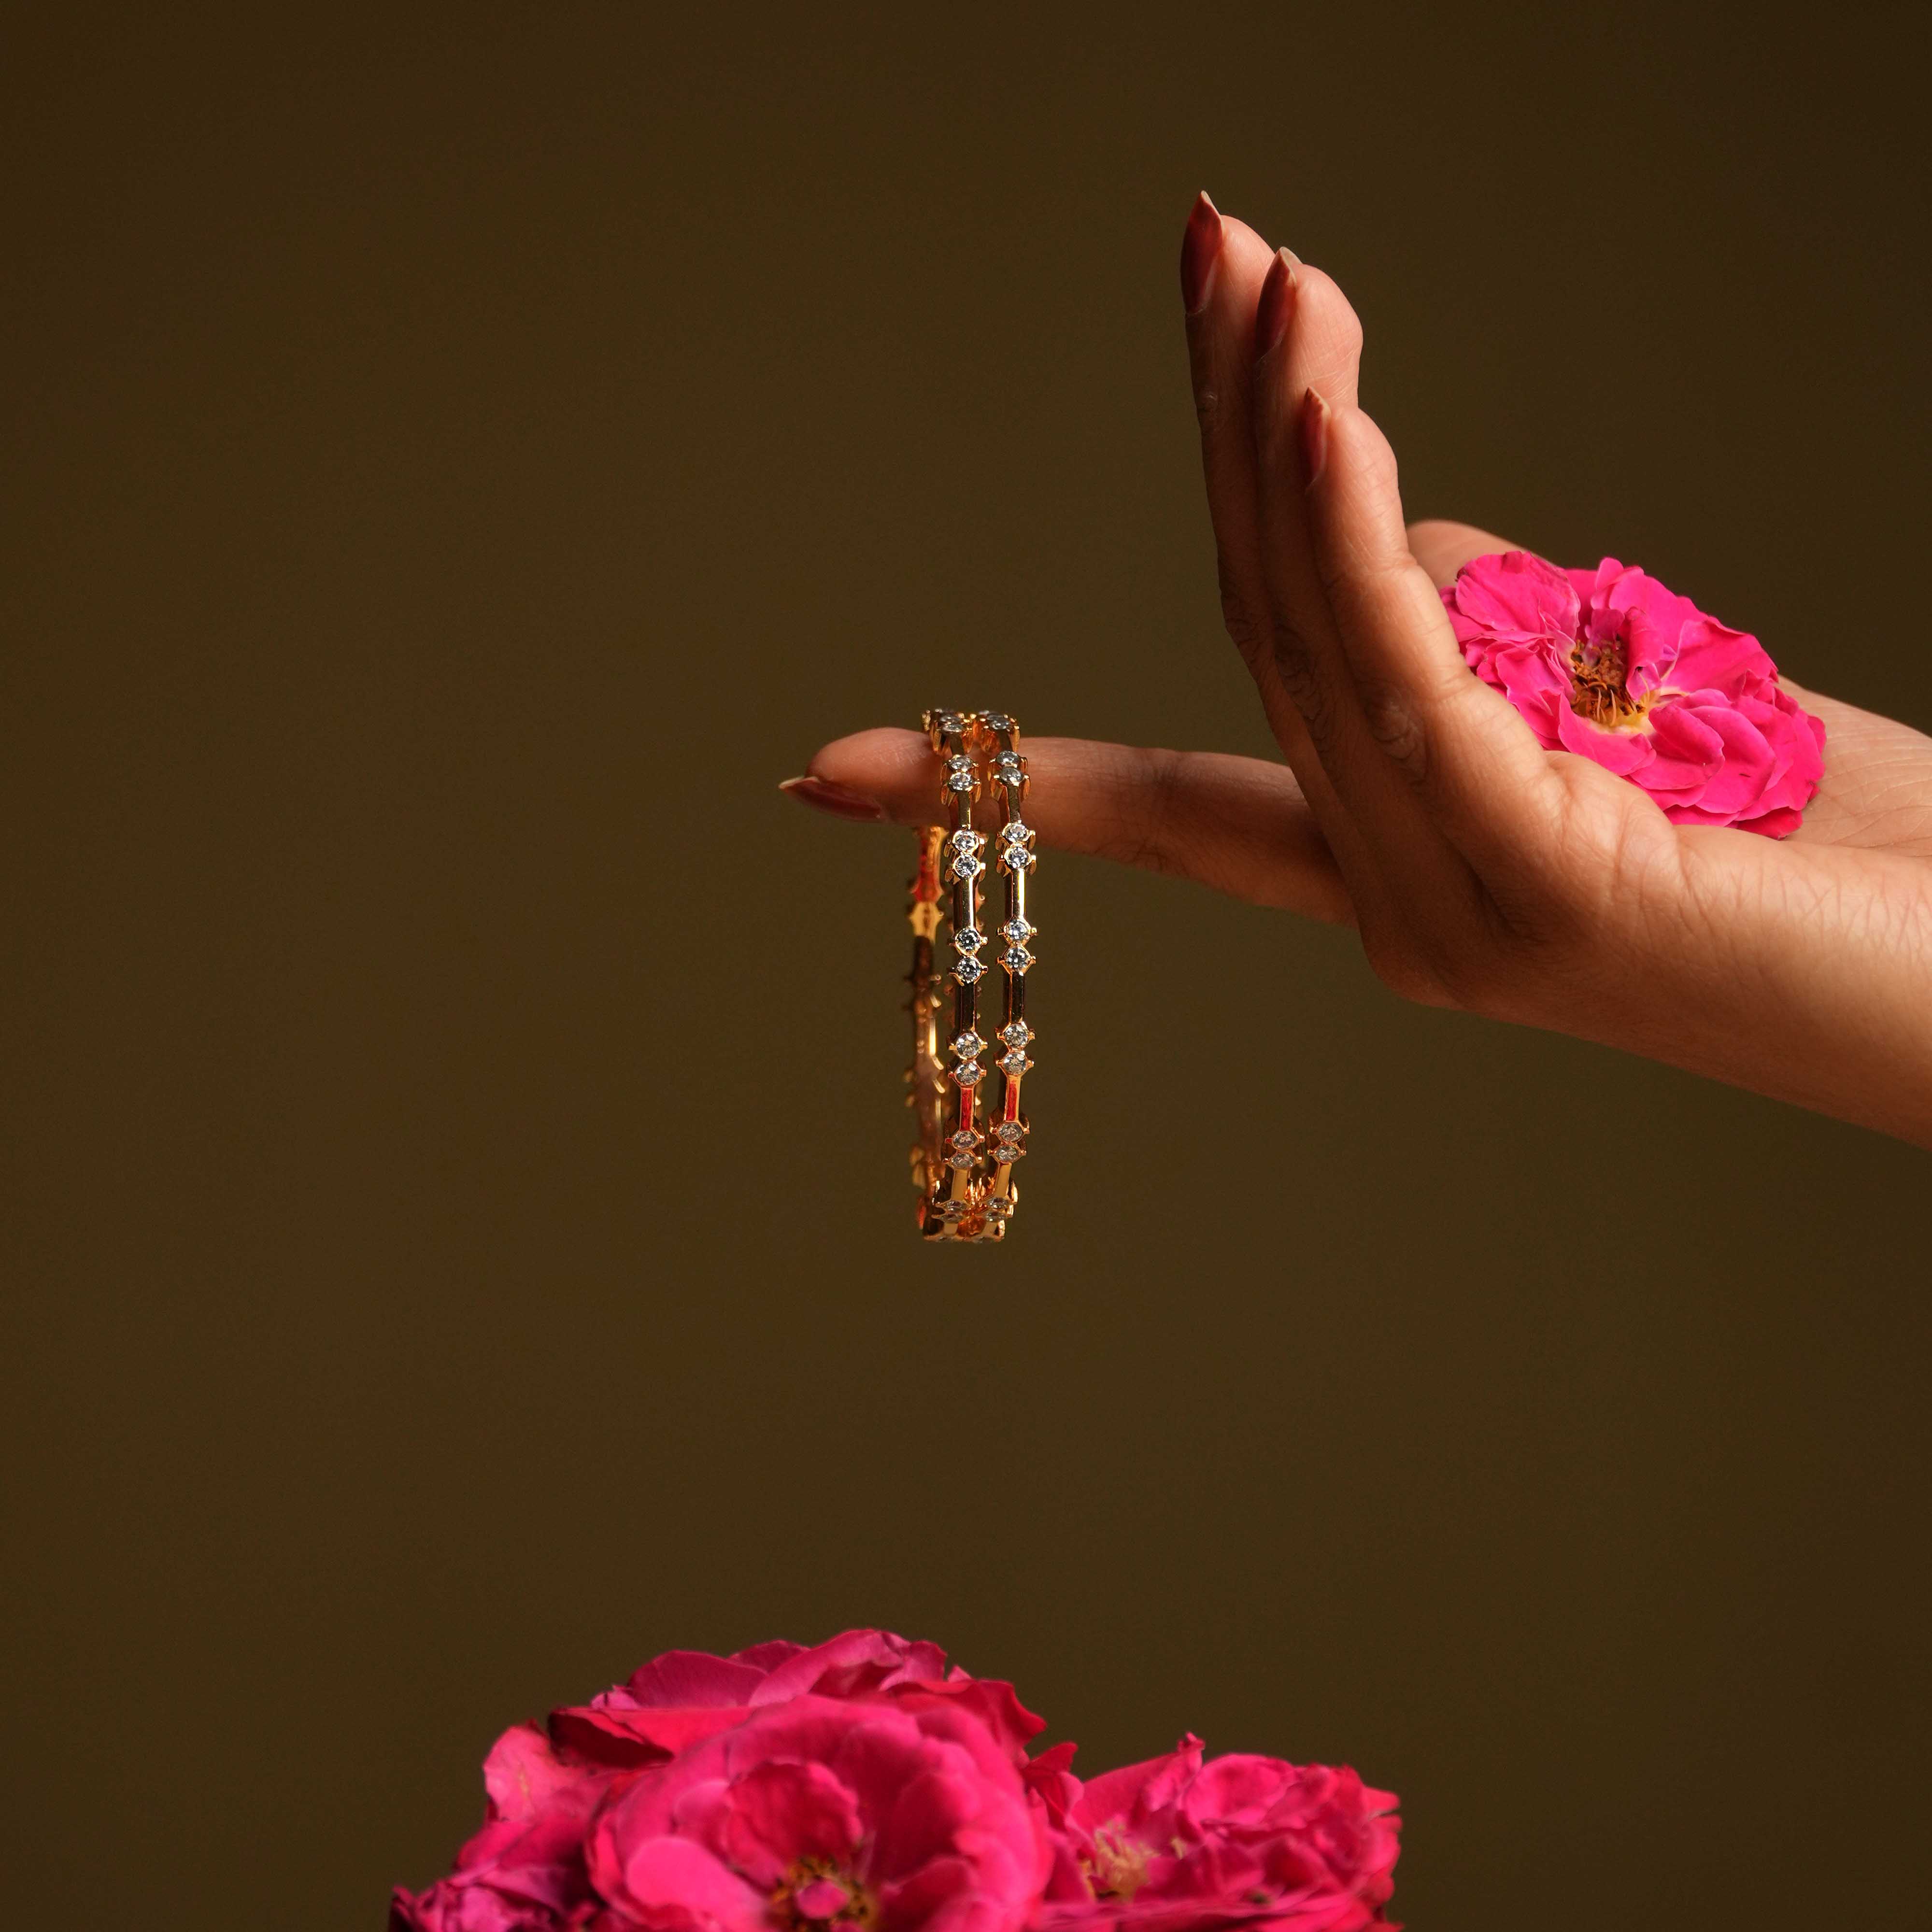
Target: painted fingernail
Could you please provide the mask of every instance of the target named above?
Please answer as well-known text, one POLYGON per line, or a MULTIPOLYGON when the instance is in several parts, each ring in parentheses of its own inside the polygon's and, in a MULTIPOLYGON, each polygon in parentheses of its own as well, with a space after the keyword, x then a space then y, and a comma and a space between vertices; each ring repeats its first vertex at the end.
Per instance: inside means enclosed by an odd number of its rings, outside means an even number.
POLYGON ((884 807, 876 800, 838 784, 809 775, 783 780, 778 788, 782 792, 802 802, 835 816, 860 821, 880 822, 886 817, 884 807))
POLYGON ((1257 308, 1255 346, 1257 358, 1268 355, 1280 345, 1292 310, 1298 261, 1290 251, 1284 248, 1278 250, 1263 284, 1257 308))
POLYGON ((1223 231, 1222 220, 1208 195, 1202 190, 1194 205, 1184 230, 1179 268, 1185 314, 1190 317, 1198 314, 1206 304, 1220 254, 1223 231))
POLYGON ((1298 419, 1299 439, 1305 488, 1312 489, 1322 475, 1327 460, 1330 411, 1324 398, 1312 387, 1305 393, 1298 419))

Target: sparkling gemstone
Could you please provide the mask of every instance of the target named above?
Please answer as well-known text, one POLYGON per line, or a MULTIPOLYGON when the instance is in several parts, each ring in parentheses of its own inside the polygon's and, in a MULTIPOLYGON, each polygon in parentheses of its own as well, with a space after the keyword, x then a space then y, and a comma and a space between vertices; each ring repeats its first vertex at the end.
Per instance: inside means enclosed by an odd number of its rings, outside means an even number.
POLYGON ((948 844, 956 851, 977 852, 986 844, 986 836, 969 827, 962 827, 954 831, 950 836, 948 844))
POLYGON ((1034 830, 1017 818, 1008 820, 1000 827, 999 836, 1004 842, 1023 844, 1030 842, 1035 836, 1034 830))
POLYGON ((1009 1164, 1024 1155, 1027 1149, 1018 1142, 1004 1142, 997 1144, 993 1150, 993 1157, 997 1164, 1009 1164))
POLYGON ((1003 1057, 998 1063, 1000 1070, 1010 1078, 1018 1078, 1034 1064, 1023 1052, 1016 1050, 1003 1057))
POLYGON ((1024 844, 1012 844, 1004 848, 1001 854, 1001 862, 1011 869, 1023 872, 1030 868, 1036 863, 1036 855, 1024 844))
POLYGON ((1016 754, 1003 752, 994 760, 992 769, 995 782, 1009 786, 1020 784, 1025 778, 1025 763, 1024 758, 1016 754))
POLYGON ((976 952, 985 944, 985 934, 970 926, 958 929, 953 935, 952 943, 956 952, 964 954, 976 952))
MULTIPOLYGON (((1023 1048, 1035 1036, 1032 1029, 1023 1021, 1015 1021, 1002 1028, 998 1036, 1004 1044, 1015 1049, 1023 1048)), ((1002 1123, 1001 1131, 1010 1125, 1017 1130, 1018 1123, 1002 1123)))
POLYGON ((958 734, 964 729, 964 721, 956 711, 940 710, 935 713, 935 722, 943 734, 958 734))
POLYGON ((1038 929, 1023 918, 1017 918, 1004 923, 999 929, 1000 936, 1013 946, 1022 947, 1038 929))
POLYGON ((939 1203, 938 1211, 943 1220, 950 1222, 960 1219, 970 1211, 972 1203, 949 1199, 939 1203))
POLYGON ((985 1043, 976 1033, 970 1030, 961 1033, 950 1043, 950 1051, 962 1059, 973 1058, 983 1050, 985 1043))
POLYGON ((952 877, 960 879, 976 878, 985 871, 984 862, 968 854, 962 852, 956 854, 952 860, 950 869, 952 877))
POLYGON ((953 1078, 962 1088, 970 1088, 979 1083, 984 1076, 984 1070, 977 1061, 968 1060, 962 1063, 953 1070, 953 1078))
POLYGON ((952 970, 955 976, 962 985, 970 986, 981 976, 987 969, 979 959, 969 954, 955 959, 952 970))
POLYGON ((948 763, 946 783, 949 788, 956 793, 970 793, 974 788, 974 777, 971 760, 964 756, 951 758, 948 763))
POLYGON ((956 1150, 969 1150, 978 1145, 982 1137, 977 1132, 970 1129, 964 1129, 956 1132, 948 1137, 948 1145, 956 1150))
POLYGON ((969 1149, 956 1149, 946 1156, 947 1164, 953 1168, 963 1172, 972 1168, 976 1163, 976 1155, 969 1149))
POLYGON ((982 713, 981 721, 986 728, 994 731, 1012 731, 1015 728, 1013 720, 1007 714, 995 712, 982 713))
POLYGON ((993 1196, 984 1202, 984 1212, 987 1219, 995 1221, 1005 1221, 1011 1216, 1015 1203, 1010 1198, 993 1196))
POLYGON ((1022 947, 1014 946, 1003 954, 1000 962, 1010 973, 1023 976, 1034 962, 1031 956, 1022 947))

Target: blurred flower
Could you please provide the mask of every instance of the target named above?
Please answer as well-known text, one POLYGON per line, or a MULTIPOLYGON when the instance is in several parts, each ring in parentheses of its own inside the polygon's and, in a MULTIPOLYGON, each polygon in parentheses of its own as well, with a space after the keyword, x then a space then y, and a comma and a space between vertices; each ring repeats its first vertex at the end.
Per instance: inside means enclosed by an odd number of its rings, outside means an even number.
POLYGON ((1190 1736, 1170 1754, 1108 1773, 1083 1786, 1064 1770, 1034 1781, 1053 1823, 1086 1883, 1086 1899, 1070 1898, 1060 1884, 1046 1916, 1053 1926, 1106 1926, 1155 1932, 1244 1924, 1274 1926, 1298 1932, 1355 1932, 1355 1928, 1382 1925, 1400 1847, 1394 1795, 1366 1786, 1352 1770, 1294 1766, 1274 1757, 1234 1754, 1204 1763, 1201 1741, 1190 1736))
POLYGON ((1397 1849, 1392 1796, 1365 1788, 1353 1773, 1237 1755, 1204 1763, 1200 1742, 1084 1784, 1072 1772, 1071 1743, 1028 1757, 1027 1744, 1044 1726, 1006 1683, 950 1670, 938 1647, 868 1629, 812 1648, 774 1642, 730 1656, 668 1652, 587 1705, 554 1712, 548 1734, 530 1724, 505 1732, 485 1763, 488 1815, 448 1876, 419 1894, 396 1892, 391 1932, 1206 1932, 1258 1925, 1276 1932, 1354 1932, 1381 1925, 1397 1849))
POLYGON ((805 1694, 836 1698, 895 1697, 914 1693, 952 1700, 974 1712, 1018 1763, 1045 1722, 1022 1706, 1010 1684, 947 1670, 946 1652, 931 1642, 909 1642, 889 1632, 862 1628, 811 1648, 784 1641, 765 1643, 725 1658, 694 1651, 667 1652, 585 1706, 560 1709, 550 1717, 550 1734, 559 1748, 594 1762, 626 1768, 662 1762, 690 1744, 746 1720, 753 1712, 805 1694))
POLYGON ((488 1804, 484 1826, 459 1852, 453 1874, 415 1898, 398 1888, 392 1904, 391 1932, 550 1932, 590 1895, 584 1870, 584 1840, 596 1806, 610 1780, 607 1774, 562 1762, 537 1726, 515 1726, 500 1736, 484 1765, 488 1804))
POLYGON ((1824 727, 1778 685, 1776 668, 1756 638, 1722 626, 1640 570, 1605 558, 1595 570, 1564 571, 1524 551, 1475 558, 1442 595, 1467 663, 1523 715, 1545 748, 1576 752, 1640 786, 1676 824, 1727 826, 1780 838, 1796 829, 1822 776, 1824 727))
POLYGON ((1011 1759, 976 1716, 940 1697, 848 1701, 806 1694, 766 1709, 634 1779, 601 1811, 591 1833, 587 1857, 592 1886, 609 1912, 592 1922, 603 1932, 1020 1932, 1040 1894, 1051 1852, 1011 1759))

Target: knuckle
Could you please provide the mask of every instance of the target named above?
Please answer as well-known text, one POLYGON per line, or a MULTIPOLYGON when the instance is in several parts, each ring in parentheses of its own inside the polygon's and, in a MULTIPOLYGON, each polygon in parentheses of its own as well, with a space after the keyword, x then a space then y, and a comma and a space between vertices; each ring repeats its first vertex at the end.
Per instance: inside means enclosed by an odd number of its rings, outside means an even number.
POLYGON ((1252 664, 1262 643, 1262 631, 1224 556, 1218 561, 1217 570, 1220 598, 1224 627, 1244 658, 1252 664))
POLYGON ((1312 323, 1307 342, 1309 380, 1332 397, 1338 388, 1353 385, 1359 368, 1364 340, 1361 320, 1338 286, 1323 275, 1309 288, 1306 308, 1312 323))
POLYGON ((1302 718, 1316 754, 1325 761, 1336 748, 1334 695, 1321 672, 1314 645, 1292 622, 1277 614, 1272 621, 1270 652, 1280 687, 1302 718))
POLYGON ((1360 686, 1360 698, 1365 725, 1372 740, 1418 784, 1426 783, 1430 772, 1426 733, 1415 710, 1401 692, 1386 685, 1370 682, 1360 686))
POLYGON ((1124 772, 1116 808, 1111 814, 1105 836, 1095 844, 1096 856, 1165 874, 1180 870, 1178 832, 1184 812, 1185 795, 1182 754, 1151 747, 1134 753, 1130 769, 1124 772))
POLYGON ((1288 619, 1276 612, 1271 621, 1270 643, 1272 658, 1284 689, 1304 710, 1318 694, 1319 680, 1316 674, 1313 648, 1306 634, 1288 619))

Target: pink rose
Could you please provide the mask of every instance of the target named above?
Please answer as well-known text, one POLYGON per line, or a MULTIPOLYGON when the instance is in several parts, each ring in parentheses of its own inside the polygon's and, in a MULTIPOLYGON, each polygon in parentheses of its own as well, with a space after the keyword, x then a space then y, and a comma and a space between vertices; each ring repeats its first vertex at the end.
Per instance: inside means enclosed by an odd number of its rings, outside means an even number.
POLYGON ((1728 826, 1780 838, 1796 830, 1822 777, 1824 727, 1778 686, 1776 668, 1756 638, 1726 628, 1640 571, 1606 557, 1594 571, 1565 571, 1519 550, 1472 560, 1442 596, 1467 663, 1526 718, 1545 748, 1576 752, 1636 783, 1678 824, 1728 826))
POLYGON ((1201 1741, 1190 1736, 1171 1754, 1105 1774, 1083 1786, 1063 1766, 1036 1772, 1031 1784, 1085 1884, 1085 1898, 1071 1898, 1058 1869, 1046 1922, 1056 1927, 1103 1925, 1129 1932, 1187 1932, 1242 1924, 1270 1925, 1286 1932, 1347 1932, 1387 1924, 1379 1909, 1391 1894, 1399 1844, 1394 1796, 1366 1787, 1352 1770, 1295 1766, 1270 1757, 1234 1754, 1204 1764, 1201 1741))
POLYGON ((1021 1932, 1040 1895, 1052 1853, 1010 1754, 976 1717, 946 1695, 909 1694, 892 1700, 800 1695, 763 1709, 629 1781, 596 1819, 587 1848, 590 1881, 608 1912, 590 1921, 596 1932, 1021 1932))
POLYGON ((1016 1763, 1024 1760, 1026 1743, 1043 1728, 1045 1721, 1022 1706, 1010 1683, 972 1678, 956 1668, 948 1672, 944 1650, 930 1642, 910 1642, 886 1631, 866 1629, 850 1631, 814 1647, 776 1641, 725 1658, 688 1651, 667 1653, 640 1668, 626 1683, 601 1694, 588 1705, 553 1712, 550 1733, 560 1750, 591 1762, 625 1768, 660 1763, 690 1744, 746 1720, 752 1713, 804 1694, 844 1699, 894 1697, 914 1692, 954 1700, 974 1713, 1001 1742, 1016 1763))
POLYGON ((417 1895, 398 1888, 391 1906, 390 1932, 551 1932, 590 1897, 583 1851, 584 1838, 596 1804, 611 1780, 609 1774, 561 1761, 536 1726, 523 1724, 502 1735, 484 1766, 488 1804, 484 1826, 459 1852, 454 1874, 417 1895))

